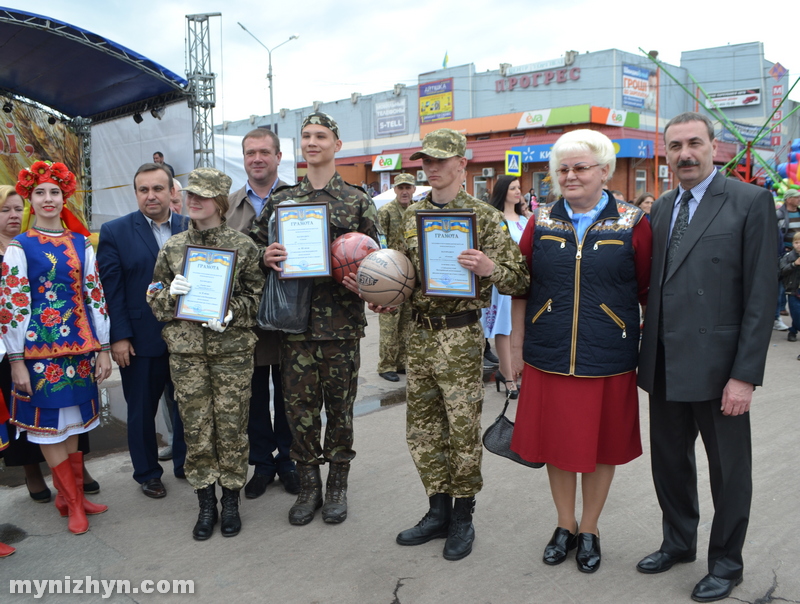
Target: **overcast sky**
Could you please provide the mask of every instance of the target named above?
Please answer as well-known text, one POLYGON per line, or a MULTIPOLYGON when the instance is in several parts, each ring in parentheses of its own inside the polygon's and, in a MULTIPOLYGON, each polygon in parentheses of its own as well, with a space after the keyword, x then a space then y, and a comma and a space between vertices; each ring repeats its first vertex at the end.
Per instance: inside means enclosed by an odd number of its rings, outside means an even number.
MULTIPOLYGON (((415 85, 419 74, 440 68, 446 52, 451 66, 474 63, 477 71, 496 70, 501 62, 517 65, 558 58, 568 50, 583 52, 615 48, 634 53, 657 49, 663 62, 679 65, 681 51, 764 40, 765 58, 793 71, 782 81, 788 90, 800 69, 799 39, 781 26, 790 18, 788 1, 775 3, 771 14, 754 14, 752 1, 658 3, 515 0, 463 0, 459 2, 346 0, 226 0, 157 0, 149 3, 132 0, 56 0, 44 3, 0 1, 0 5, 49 16, 93 32, 132 49, 184 77, 186 66, 186 14, 221 12, 222 16, 211 18, 212 68, 218 75, 216 123, 269 113, 268 52, 236 24, 240 21, 270 49, 298 33, 300 37, 273 51, 274 107, 302 108, 317 100, 329 102, 349 97, 352 92, 366 94, 391 89, 395 83, 415 85)), ((800 101, 800 85, 790 97, 800 101)))

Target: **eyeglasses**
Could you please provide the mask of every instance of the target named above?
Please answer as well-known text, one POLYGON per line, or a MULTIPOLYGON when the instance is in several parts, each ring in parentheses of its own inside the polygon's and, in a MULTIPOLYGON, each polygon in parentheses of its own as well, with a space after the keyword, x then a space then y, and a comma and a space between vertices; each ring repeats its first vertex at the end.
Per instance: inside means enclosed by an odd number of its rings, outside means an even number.
POLYGON ((560 168, 555 170, 556 173, 561 176, 568 176, 571 170, 573 172, 577 175, 575 176, 588 172, 591 168, 599 166, 601 164, 595 164, 591 165, 586 165, 576 166, 569 168, 560 168))

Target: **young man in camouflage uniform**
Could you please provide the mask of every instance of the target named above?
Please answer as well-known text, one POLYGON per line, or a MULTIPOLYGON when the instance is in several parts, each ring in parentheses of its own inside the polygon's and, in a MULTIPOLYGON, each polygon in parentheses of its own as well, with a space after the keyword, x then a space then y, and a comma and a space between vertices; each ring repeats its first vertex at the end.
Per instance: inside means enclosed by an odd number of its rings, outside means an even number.
MULTIPOLYGON (((314 279, 308 330, 301 334, 283 334, 281 369, 287 416, 293 437, 291 455, 296 463, 302 489, 289 513, 290 524, 303 525, 311 522, 317 509, 322 508, 323 520, 328 523, 341 523, 347 518, 346 489, 350 463, 355 456, 353 448, 353 409, 360 363, 359 346, 366 322, 363 302, 356 293, 329 277, 314 279), (323 505, 320 465, 329 462, 330 466, 323 505), (322 427, 320 413, 324 402, 327 420, 324 444, 321 440, 322 427)), ((251 235, 264 250, 262 260, 266 270, 280 270, 280 264, 288 258, 285 246, 268 242, 268 224, 275 206, 286 200, 294 200, 299 203, 324 201, 328 203, 331 241, 347 232, 359 231, 378 241, 382 238, 373 202, 363 189, 344 182, 335 167, 335 154, 341 147, 338 126, 331 116, 315 111, 304 119, 301 131, 301 151, 308 165, 308 174, 299 184, 278 190, 271 196, 255 224, 251 235)))
MULTIPOLYGON (((378 372, 381 377, 391 382, 399 382, 398 373, 405 373, 406 359, 406 344, 411 315, 410 303, 404 303, 390 313, 384 313, 379 316, 380 327, 378 372)), ((402 244, 404 224, 403 215, 413 198, 416 188, 414 175, 403 173, 396 176, 394 182, 395 199, 381 207, 378 213, 379 223, 387 238, 388 248, 402 251, 402 244)))
POLYGON ((476 299, 425 296, 419 288, 412 293, 412 327, 408 342, 407 437, 409 448, 429 498, 430 510, 416 526, 400 533, 396 541, 402 545, 418 545, 436 538, 447 537, 442 555, 449 560, 459 560, 471 553, 474 534, 472 519, 474 497, 482 488, 481 464, 482 450, 480 422, 484 392, 482 369, 484 339, 480 321, 481 309, 490 306, 492 284, 505 295, 520 295, 528 290, 530 278, 522 256, 508 233, 502 214, 496 209, 465 193, 461 188, 467 163, 465 137, 453 130, 441 129, 425 135, 422 150, 412 155, 411 160, 422 158, 424 169, 432 190, 424 199, 410 206, 405 214, 404 248, 420 276, 420 255, 416 219, 416 210, 450 209, 475 212, 478 249, 465 250, 458 257, 459 265, 480 277, 480 298, 476 299))

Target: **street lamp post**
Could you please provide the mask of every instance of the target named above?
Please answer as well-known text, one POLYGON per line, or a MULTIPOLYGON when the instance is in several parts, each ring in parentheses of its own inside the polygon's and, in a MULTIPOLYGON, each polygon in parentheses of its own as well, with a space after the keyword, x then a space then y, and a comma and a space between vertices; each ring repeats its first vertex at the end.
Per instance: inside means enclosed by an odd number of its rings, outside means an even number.
POLYGON ((273 76, 271 54, 272 52, 281 46, 291 41, 299 38, 299 34, 295 34, 291 36, 283 42, 270 49, 265 45, 251 32, 241 23, 237 22, 243 30, 247 32, 252 37, 268 52, 269 64, 267 77, 269 81, 270 105, 271 131, 275 133, 274 107, 273 104, 273 76))

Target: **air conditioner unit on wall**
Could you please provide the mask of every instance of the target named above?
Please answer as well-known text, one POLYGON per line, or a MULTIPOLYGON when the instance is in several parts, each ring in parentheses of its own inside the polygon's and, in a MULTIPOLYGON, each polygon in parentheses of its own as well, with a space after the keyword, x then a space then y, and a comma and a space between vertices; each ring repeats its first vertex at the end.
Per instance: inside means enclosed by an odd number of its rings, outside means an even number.
POLYGON ((666 165, 660 165, 658 173, 659 179, 665 179, 669 177, 669 167, 666 165))
POLYGON ((426 182, 427 180, 426 174, 425 174, 424 170, 417 170, 416 176, 416 180, 419 182, 426 182))
POLYGON ((482 177, 487 178, 493 178, 495 174, 495 172, 494 168, 483 168, 482 171, 482 177))

